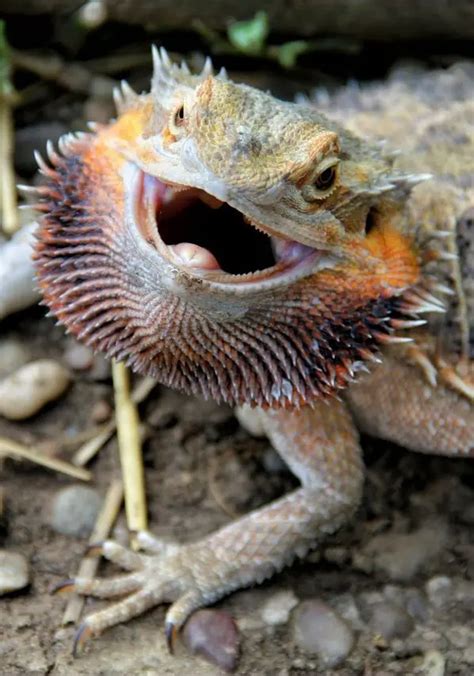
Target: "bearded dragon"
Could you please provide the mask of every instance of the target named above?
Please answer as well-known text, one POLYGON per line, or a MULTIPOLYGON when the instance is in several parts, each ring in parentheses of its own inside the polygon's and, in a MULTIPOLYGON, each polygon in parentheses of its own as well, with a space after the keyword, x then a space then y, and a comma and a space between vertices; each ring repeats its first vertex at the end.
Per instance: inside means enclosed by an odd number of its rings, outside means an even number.
POLYGON ((64 584, 81 594, 121 600, 87 617, 78 631, 77 643, 160 603, 171 603, 164 626, 169 645, 192 612, 241 587, 261 582, 349 520, 361 498, 364 475, 357 428, 425 452, 466 456, 474 454, 473 370, 468 336, 473 301, 460 282, 465 263, 439 244, 454 237, 455 222, 429 221, 438 195, 424 174, 399 167, 382 145, 362 140, 308 104, 286 103, 251 87, 232 82, 223 70, 215 75, 209 60, 198 76, 171 62, 165 51, 155 51, 151 93, 136 95, 126 83, 116 95, 118 117, 108 125, 96 125, 91 134, 67 135, 39 166, 45 177, 38 206, 42 213, 35 254, 38 283, 51 312, 80 340, 173 388, 237 406, 239 418, 251 432, 265 434, 301 482, 299 489, 195 542, 179 544, 155 540, 148 532, 138 535, 145 553, 133 552, 110 540, 102 543, 102 555, 130 572, 111 579, 75 579, 64 584), (441 295, 454 293, 447 349, 441 295), (426 197, 424 209, 413 207, 413 196, 419 188, 426 197))

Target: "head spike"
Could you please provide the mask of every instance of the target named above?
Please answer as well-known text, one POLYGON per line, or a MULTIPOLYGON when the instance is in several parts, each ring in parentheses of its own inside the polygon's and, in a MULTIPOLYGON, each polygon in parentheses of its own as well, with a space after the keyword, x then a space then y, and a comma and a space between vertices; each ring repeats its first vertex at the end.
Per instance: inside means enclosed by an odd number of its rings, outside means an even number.
POLYGON ((191 75, 191 73, 186 61, 183 60, 181 63, 180 67, 183 74, 189 76, 187 75, 191 75))
POLYGON ((152 50, 152 56, 154 75, 156 74, 162 70, 162 66, 161 59, 157 46, 153 44, 151 48, 152 50))
POLYGON ((123 107, 123 98, 121 90, 118 86, 113 88, 113 98, 116 109, 118 114, 121 114, 123 107))
POLYGON ((168 53, 164 47, 160 47, 160 51, 159 49, 162 64, 163 68, 169 72, 171 69, 173 64, 172 63, 169 57, 168 53))
POLYGON ((138 96, 138 95, 126 80, 122 80, 120 84, 122 93, 123 96, 128 103, 134 102, 138 96))
POLYGON ((212 61, 208 55, 205 60, 203 69, 202 69, 201 73, 201 77, 204 79, 214 74, 214 70, 213 66, 212 61))

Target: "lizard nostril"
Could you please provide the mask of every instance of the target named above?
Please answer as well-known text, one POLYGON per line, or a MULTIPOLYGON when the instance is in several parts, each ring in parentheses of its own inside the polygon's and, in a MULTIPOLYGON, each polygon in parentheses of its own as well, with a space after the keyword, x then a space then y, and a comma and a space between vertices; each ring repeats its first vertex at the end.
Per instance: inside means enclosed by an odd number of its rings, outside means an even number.
POLYGON ((378 214, 375 208, 371 207, 369 210, 366 217, 365 228, 365 235, 369 235, 372 230, 376 227, 378 214))

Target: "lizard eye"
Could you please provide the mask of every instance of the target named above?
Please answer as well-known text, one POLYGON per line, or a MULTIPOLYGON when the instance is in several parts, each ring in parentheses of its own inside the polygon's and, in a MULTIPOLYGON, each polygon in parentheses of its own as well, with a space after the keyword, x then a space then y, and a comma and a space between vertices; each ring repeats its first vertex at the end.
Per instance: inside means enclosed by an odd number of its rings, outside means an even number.
POLYGON ((185 123, 185 109, 183 104, 180 104, 175 110, 172 114, 169 123, 169 129, 171 133, 175 136, 179 135, 185 123))
POLYGON ((175 113, 174 120, 176 126, 181 126, 184 122, 185 117, 184 114, 184 105, 181 105, 177 110, 175 113))
POLYGON ((315 187, 319 190, 323 191, 327 190, 333 186, 336 180, 337 175, 336 166, 334 165, 327 168, 320 173, 316 178, 314 182, 315 187))
POLYGON ((326 198, 332 191, 336 185, 338 177, 338 164, 333 158, 330 163, 326 164, 313 179, 304 186, 302 190, 302 194, 305 200, 312 202, 326 198))

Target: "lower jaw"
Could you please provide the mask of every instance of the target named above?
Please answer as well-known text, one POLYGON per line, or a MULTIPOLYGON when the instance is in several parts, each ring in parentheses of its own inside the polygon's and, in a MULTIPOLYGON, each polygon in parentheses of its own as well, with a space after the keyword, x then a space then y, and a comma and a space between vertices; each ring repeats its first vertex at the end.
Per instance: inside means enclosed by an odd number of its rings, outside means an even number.
POLYGON ((139 228, 153 244, 160 255, 186 275, 203 280, 215 286, 237 289, 242 292, 288 285, 323 268, 332 265, 334 258, 324 251, 313 249, 298 242, 285 240, 266 233, 272 240, 277 259, 273 266, 242 274, 235 274, 227 272, 220 267, 212 252, 201 247, 185 242, 173 245, 166 244, 160 237, 153 206, 158 198, 162 200, 165 188, 163 182, 138 170, 132 183, 136 183, 132 192, 142 203, 136 211, 139 228), (183 254, 187 247, 194 246, 195 252, 189 247, 184 257, 183 254))

